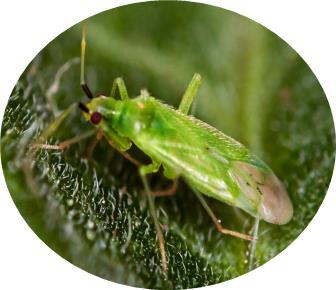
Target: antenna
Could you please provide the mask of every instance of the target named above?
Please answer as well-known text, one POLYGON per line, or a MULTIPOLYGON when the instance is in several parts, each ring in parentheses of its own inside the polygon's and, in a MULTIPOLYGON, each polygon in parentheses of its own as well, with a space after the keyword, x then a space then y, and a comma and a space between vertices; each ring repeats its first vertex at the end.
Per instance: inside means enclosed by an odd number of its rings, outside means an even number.
POLYGON ((91 91, 86 83, 85 78, 85 58, 86 40, 86 20, 83 20, 82 23, 82 31, 81 50, 81 54, 80 61, 81 59, 80 76, 80 83, 83 90, 87 97, 91 99, 93 98, 93 95, 91 91))

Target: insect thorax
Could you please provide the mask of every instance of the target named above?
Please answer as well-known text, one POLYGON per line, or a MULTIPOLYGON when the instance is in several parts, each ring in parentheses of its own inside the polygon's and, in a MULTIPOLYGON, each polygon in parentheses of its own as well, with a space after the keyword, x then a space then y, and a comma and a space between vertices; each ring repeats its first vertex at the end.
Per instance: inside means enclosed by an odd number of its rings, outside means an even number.
POLYGON ((151 123, 155 110, 153 105, 148 98, 143 98, 139 97, 139 98, 129 100, 121 101, 116 101, 114 112, 113 120, 112 124, 114 129, 115 130, 122 135, 130 138, 131 140, 135 138, 144 131, 145 131, 150 127, 151 123))

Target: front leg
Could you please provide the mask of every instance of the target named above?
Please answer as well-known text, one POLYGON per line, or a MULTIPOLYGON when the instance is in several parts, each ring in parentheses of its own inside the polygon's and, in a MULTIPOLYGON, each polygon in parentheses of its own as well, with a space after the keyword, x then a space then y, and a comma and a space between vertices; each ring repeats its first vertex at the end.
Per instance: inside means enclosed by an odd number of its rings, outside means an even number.
POLYGON ((84 133, 56 144, 35 143, 34 142, 31 146, 31 148, 35 149, 45 149, 62 150, 67 148, 74 144, 79 142, 85 139, 90 137, 95 134, 95 130, 89 130, 91 131, 84 132, 84 133))
POLYGON ((156 213, 154 201, 147 179, 148 174, 157 172, 160 166, 160 163, 154 162, 153 163, 148 165, 144 165, 139 168, 139 173, 142 180, 145 191, 148 199, 150 212, 152 217, 153 217, 154 223, 156 229, 159 245, 161 257, 162 267, 164 272, 168 272, 168 268, 165 248, 164 239, 158 219, 156 213))
POLYGON ((65 110, 57 117, 43 130, 41 134, 30 147, 32 151, 39 148, 46 149, 50 149, 61 150, 66 148, 82 140, 91 136, 95 133, 95 130, 91 130, 57 144, 54 145, 50 144, 46 144, 47 139, 54 135, 69 115, 74 111, 78 104, 73 104, 65 110))

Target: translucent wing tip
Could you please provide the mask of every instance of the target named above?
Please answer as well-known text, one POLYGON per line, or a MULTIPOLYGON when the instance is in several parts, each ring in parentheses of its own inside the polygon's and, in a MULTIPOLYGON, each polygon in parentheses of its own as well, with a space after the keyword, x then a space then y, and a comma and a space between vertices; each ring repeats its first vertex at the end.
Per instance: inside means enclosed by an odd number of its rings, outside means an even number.
POLYGON ((249 178, 245 175, 236 175, 238 181, 241 189, 249 200, 256 202, 259 206, 259 217, 269 223, 282 225, 288 223, 291 219, 293 215, 293 206, 287 192, 279 180, 271 170, 266 170, 266 172, 257 167, 245 162, 235 162, 236 168, 242 173, 248 174, 249 178), (253 187, 246 185, 248 180, 252 181, 258 188, 261 196, 256 192, 253 187))
POLYGON ((274 224, 282 225, 288 223, 291 219, 293 215, 293 207, 290 199, 285 189, 282 185, 278 178, 271 172, 266 178, 265 182, 260 188, 263 194, 263 200, 260 209, 260 217, 267 222, 274 224))

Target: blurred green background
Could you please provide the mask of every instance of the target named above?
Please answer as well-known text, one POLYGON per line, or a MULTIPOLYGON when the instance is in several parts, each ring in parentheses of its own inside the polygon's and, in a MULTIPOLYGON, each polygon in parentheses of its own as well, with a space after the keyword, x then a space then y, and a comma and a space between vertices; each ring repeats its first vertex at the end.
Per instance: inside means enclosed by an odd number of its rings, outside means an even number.
MULTIPOLYGON (((106 279, 138 287, 177 289, 204 286, 234 278, 266 262, 288 246, 309 223, 323 200, 329 184, 334 164, 335 142, 332 115, 325 95, 316 78, 307 65, 293 49, 271 32, 253 21, 229 11, 205 5, 174 1, 156 1, 120 7, 94 16, 87 21, 87 80, 94 93, 109 93, 114 77, 124 77, 130 96, 137 96, 142 88, 147 88, 153 96, 169 104, 177 106, 186 87, 195 71, 202 75, 203 83, 197 97, 193 114, 244 144, 269 164, 286 186, 294 205, 294 216, 291 222, 284 226, 271 225, 261 222, 255 258, 251 268, 248 262, 250 243, 217 233, 211 221, 186 185, 181 183, 176 196, 156 199, 158 215, 164 231, 169 263, 169 271, 166 277, 162 272, 154 228, 149 214, 136 168, 121 157, 104 141, 98 144, 91 159, 85 160, 86 151, 92 140, 84 141, 63 152, 42 150, 32 159, 26 149, 54 117, 74 102, 86 100, 79 86, 79 66, 73 58, 79 57, 81 26, 77 24, 48 44, 31 63, 18 81, 7 106, 2 127, 1 157, 8 188, 19 210, 30 226, 46 244, 77 266, 106 279), (74 63, 61 76, 57 86, 51 87, 60 72, 69 61, 74 63)), ((243 232, 250 232, 255 221, 243 212, 208 198, 210 204, 225 226, 243 232)), ((79 114, 72 114, 58 132, 47 142, 54 143, 79 134, 91 128, 79 114)), ((170 185, 160 174, 151 177, 152 188, 163 188, 170 185)), ((139 151, 133 150, 136 157, 146 160, 139 151)))

